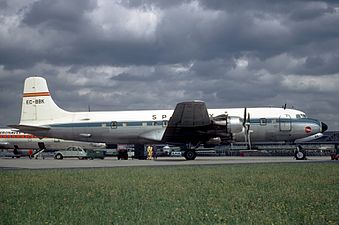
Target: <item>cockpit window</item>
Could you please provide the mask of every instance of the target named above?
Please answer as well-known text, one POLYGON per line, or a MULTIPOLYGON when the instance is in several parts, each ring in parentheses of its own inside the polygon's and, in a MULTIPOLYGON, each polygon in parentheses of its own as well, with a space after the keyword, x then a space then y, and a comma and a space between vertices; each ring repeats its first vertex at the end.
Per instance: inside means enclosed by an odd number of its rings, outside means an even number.
POLYGON ((306 115, 304 114, 296 114, 296 118, 300 119, 301 118, 306 118, 306 115))

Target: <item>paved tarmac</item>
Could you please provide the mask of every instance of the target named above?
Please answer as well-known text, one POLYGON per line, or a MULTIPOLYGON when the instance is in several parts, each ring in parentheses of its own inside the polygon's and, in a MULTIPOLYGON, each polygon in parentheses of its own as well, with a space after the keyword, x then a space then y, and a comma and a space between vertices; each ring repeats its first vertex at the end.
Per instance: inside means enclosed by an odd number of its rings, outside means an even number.
POLYGON ((205 165, 213 165, 236 164, 244 164, 267 163, 294 163, 329 162, 333 162, 329 156, 319 157, 313 157, 311 156, 306 160, 297 161, 292 157, 197 157, 196 160, 188 161, 180 157, 162 157, 155 160, 118 160, 115 158, 106 158, 103 160, 98 159, 90 160, 69 159, 57 160, 52 158, 40 159, 35 159, 21 158, 17 159, 7 158, 0 158, 0 170, 13 169, 54 169, 77 168, 101 168, 124 167, 147 166, 179 166, 194 165, 198 166, 205 165))

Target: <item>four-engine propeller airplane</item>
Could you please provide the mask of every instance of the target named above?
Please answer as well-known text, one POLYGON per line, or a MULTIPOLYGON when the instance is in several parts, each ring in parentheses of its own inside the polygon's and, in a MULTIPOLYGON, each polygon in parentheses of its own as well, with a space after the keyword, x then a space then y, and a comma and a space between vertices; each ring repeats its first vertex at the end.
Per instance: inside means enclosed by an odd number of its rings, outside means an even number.
MULTIPOLYGON (((196 155, 194 146, 207 143, 221 143, 244 142, 249 145, 261 142, 294 142, 295 140, 318 135, 327 130, 327 125, 315 119, 307 118, 304 112, 298 110, 272 107, 207 109, 204 102, 200 101, 181 102, 173 110, 108 111, 104 112, 68 112, 58 107, 52 99, 45 79, 41 77, 28 77, 25 81, 22 103, 22 111, 19 125, 10 125, 10 127, 17 128, 24 132, 40 136, 91 142, 103 142, 107 144, 148 144, 159 143, 174 144, 186 146, 184 156, 188 160, 194 160, 196 155)), ((304 154, 299 153, 296 158, 304 158, 304 154)))

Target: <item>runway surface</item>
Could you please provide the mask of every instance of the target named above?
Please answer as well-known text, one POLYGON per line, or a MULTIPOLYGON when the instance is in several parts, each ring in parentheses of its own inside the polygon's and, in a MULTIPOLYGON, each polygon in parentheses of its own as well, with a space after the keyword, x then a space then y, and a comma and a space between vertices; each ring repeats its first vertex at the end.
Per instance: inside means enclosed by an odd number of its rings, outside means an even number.
POLYGON ((92 160, 66 159, 60 160, 56 160, 52 158, 42 159, 35 159, 21 158, 17 159, 7 158, 0 158, 0 170, 9 169, 54 169, 77 168, 101 168, 124 167, 147 166, 179 166, 194 165, 198 166, 205 165, 213 165, 236 164, 244 164, 267 163, 299 163, 322 162, 333 162, 328 155, 323 157, 310 157, 306 160, 297 161, 292 157, 197 157, 196 160, 188 161, 183 158, 175 157, 158 158, 157 160, 118 160, 115 158, 106 158, 103 160, 98 159, 92 160))

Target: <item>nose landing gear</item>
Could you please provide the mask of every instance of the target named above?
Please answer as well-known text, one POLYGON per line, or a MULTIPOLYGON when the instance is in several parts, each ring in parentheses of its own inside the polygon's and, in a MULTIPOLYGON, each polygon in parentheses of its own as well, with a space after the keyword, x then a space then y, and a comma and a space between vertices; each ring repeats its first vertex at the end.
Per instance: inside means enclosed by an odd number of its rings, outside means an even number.
POLYGON ((299 144, 296 148, 295 152, 295 156, 296 160, 305 160, 306 158, 306 152, 299 144))

